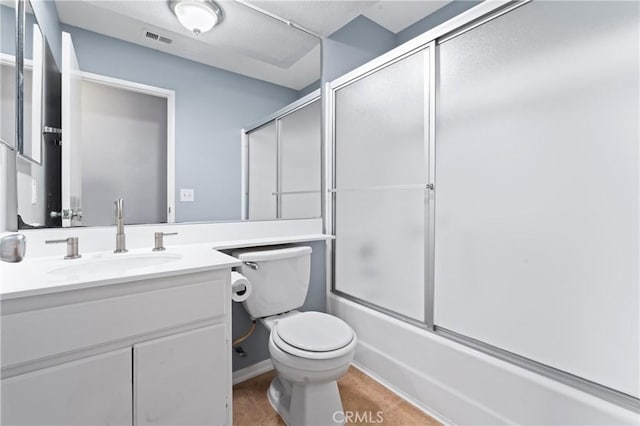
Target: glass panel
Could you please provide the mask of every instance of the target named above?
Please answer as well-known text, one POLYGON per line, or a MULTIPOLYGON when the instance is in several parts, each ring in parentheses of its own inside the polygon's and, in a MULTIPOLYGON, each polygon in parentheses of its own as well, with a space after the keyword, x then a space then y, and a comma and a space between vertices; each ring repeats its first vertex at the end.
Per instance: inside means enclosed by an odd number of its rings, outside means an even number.
POLYGON ((42 164, 42 114, 43 110, 42 103, 43 99, 44 43, 44 38, 37 23, 30 25, 27 23, 25 31, 32 34, 32 66, 25 65, 24 70, 25 77, 24 86, 23 131, 23 145, 20 154, 25 158, 38 164, 42 164))
POLYGON ((632 395, 639 396, 640 359, 639 194, 639 147, 640 85, 639 6, 637 2, 586 2, 532 2, 440 45, 440 78, 436 147, 435 320, 438 325, 632 395))
POLYGON ((318 100, 286 116, 280 120, 280 175, 281 180, 280 191, 284 192, 299 191, 319 191, 314 194, 282 194, 281 199, 281 218, 304 218, 317 217, 321 216, 320 197, 320 182, 321 174, 320 167, 321 145, 321 102, 318 100))
POLYGON ((248 135, 249 153, 248 159, 249 165, 249 208, 248 215, 249 219, 276 219, 276 196, 272 194, 277 191, 276 183, 277 181, 277 138, 275 121, 270 124, 262 127, 254 131, 248 135))
POLYGON ((0 63, 0 139, 11 147, 15 146, 15 105, 16 101, 15 96, 15 64, 0 63))
POLYGON ((419 183, 426 183, 425 164, 425 140, 427 105, 425 96, 428 87, 426 78, 428 67, 428 56, 426 51, 421 51, 337 91, 335 100, 336 140, 336 188, 358 188, 372 186, 419 183))
POLYGON ((424 291, 425 283, 424 274, 425 244, 424 240, 425 228, 425 190, 420 188, 403 190, 382 190, 343 192, 336 194, 335 288, 350 295, 406 316, 420 321, 424 321, 424 291))
POLYGON ((419 321, 425 321, 425 185, 427 177, 426 148, 428 105, 428 51, 421 51, 363 78, 336 92, 336 132, 335 257, 335 289, 378 306, 419 321))
POLYGON ((282 194, 280 198, 281 202, 281 216, 283 219, 304 218, 319 217, 321 208, 320 203, 320 191, 316 193, 306 194, 282 194))

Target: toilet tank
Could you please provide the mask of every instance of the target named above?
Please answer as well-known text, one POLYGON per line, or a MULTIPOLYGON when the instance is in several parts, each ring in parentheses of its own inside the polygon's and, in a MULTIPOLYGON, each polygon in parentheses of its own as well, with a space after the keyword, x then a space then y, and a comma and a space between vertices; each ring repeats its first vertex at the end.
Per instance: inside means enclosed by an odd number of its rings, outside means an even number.
POLYGON ((249 315, 254 318, 260 318, 286 312, 301 307, 304 303, 308 291, 310 279, 310 260, 311 248, 306 246, 299 247, 284 247, 236 250, 231 254, 244 263, 237 270, 250 281, 252 288, 252 293, 246 301, 242 302, 249 315))

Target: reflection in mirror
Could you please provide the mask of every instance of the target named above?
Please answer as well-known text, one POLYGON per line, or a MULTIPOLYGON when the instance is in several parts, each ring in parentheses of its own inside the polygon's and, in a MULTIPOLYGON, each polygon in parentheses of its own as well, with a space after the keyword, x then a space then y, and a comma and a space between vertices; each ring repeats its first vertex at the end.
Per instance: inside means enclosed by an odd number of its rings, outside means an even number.
MULTIPOLYGON (((320 39, 237 2, 221 1, 223 19, 210 31, 197 34, 180 23, 166 1, 130 1, 56 0, 54 4, 61 31, 67 34, 62 39, 62 144, 59 148, 61 206, 45 212, 48 217, 55 216, 63 226, 113 225, 113 200, 122 196, 125 201, 126 224, 197 221, 236 221, 245 219, 241 161, 243 130, 265 120, 320 87, 320 39)), ((318 217, 320 208, 292 211, 289 218, 318 217)), ((320 136, 320 111, 318 107, 315 135, 320 136)), ((19 190, 19 199, 29 200, 30 191, 19 190)), ((320 166, 311 170, 317 175, 312 184, 320 181, 320 166)), ((319 143, 312 154, 319 164, 319 143)), ((26 203, 19 202, 21 215, 26 203)))
POLYGON ((0 55, 0 105, 1 109, 0 124, 0 140, 5 144, 12 148, 16 148, 16 130, 15 125, 16 95, 15 58, 4 53, 0 55))
POLYGON ((321 213, 320 171, 321 133, 321 113, 320 90, 318 89, 251 128, 246 130, 246 139, 243 145, 243 174, 246 192, 244 218, 266 220, 305 217, 319 217, 321 213))
MULTIPOLYGON (((17 57, 16 34, 16 2, 3 0, 0 4, 0 16, 2 27, 2 40, 0 58, 0 64, 2 68, 2 112, 1 125, 2 139, 17 149, 20 154, 16 161, 16 180, 18 192, 26 195, 18 198, 19 220, 24 219, 36 226, 46 225, 45 209, 48 202, 46 194, 51 191, 43 164, 44 86, 47 66, 46 57, 52 62, 51 54, 30 3, 21 3, 25 10, 21 25, 23 37, 21 55, 18 62, 23 64, 21 75, 22 92, 16 90, 18 75, 16 68, 17 57), (22 93, 22 105, 21 114, 17 114, 17 93, 22 93), (22 124, 18 129, 17 122, 22 124)), ((55 63, 48 65, 53 68, 54 80, 57 69, 55 63)), ((55 81, 50 85, 55 89, 55 81)), ((54 119, 51 124, 56 124, 54 119)))
POLYGON ((3 0, 0 3, 0 103, 0 141, 13 149, 17 148, 16 131, 16 86, 17 82, 15 65, 16 61, 15 53, 16 51, 16 17, 15 2, 3 0))
POLYGON ((27 7, 25 25, 25 42, 30 44, 31 48, 30 57, 25 48, 25 58, 23 71, 24 75, 23 131, 22 142, 19 147, 21 156, 34 163, 41 165, 42 161, 42 132, 43 126, 42 115, 44 59, 45 42, 44 37, 30 7, 27 7))
POLYGON ((0 6, 0 19, 2 23, 2 49, 0 55, 0 63, 2 75, 2 128, 0 137, 8 145, 19 148, 21 154, 23 158, 41 165, 42 159, 41 139, 42 135, 42 98, 44 38, 37 21, 29 4, 25 3, 26 13, 24 25, 25 38, 24 42, 23 83, 23 130, 21 142, 17 140, 16 123, 16 79, 15 32, 16 15, 14 2, 2 2, 0 6))

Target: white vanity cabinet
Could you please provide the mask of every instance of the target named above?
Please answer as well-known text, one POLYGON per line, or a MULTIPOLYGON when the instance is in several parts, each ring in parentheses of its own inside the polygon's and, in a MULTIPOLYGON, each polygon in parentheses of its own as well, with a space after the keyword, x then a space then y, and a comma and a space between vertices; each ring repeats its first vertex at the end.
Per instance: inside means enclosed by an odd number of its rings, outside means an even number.
POLYGON ((131 425, 132 413, 132 388, 131 349, 122 349, 103 354, 89 357, 22 374, 2 380, 1 392, 2 404, 2 425, 97 425, 101 424, 118 425, 131 425))
POLYGON ((226 418, 228 385, 224 368, 227 364, 230 352, 224 342, 226 338, 225 324, 217 324, 186 332, 165 337, 133 345, 135 425, 216 425, 226 418))
POLYGON ((2 426, 19 425, 216 425, 231 424, 231 388, 230 267, 222 269, 136 280, 69 291, 1 300, 1 324, 2 340, 1 421, 2 426))

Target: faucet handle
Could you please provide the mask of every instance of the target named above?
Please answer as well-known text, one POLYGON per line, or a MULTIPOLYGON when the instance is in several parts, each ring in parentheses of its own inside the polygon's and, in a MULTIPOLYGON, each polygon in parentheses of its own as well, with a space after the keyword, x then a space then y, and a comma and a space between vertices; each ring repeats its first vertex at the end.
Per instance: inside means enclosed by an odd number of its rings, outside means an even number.
POLYGON ((76 259, 82 257, 79 253, 79 237, 69 237, 65 239, 51 240, 46 240, 44 244, 48 244, 67 243, 67 254, 63 259, 76 259))
POLYGON ((154 246, 153 251, 163 251, 167 249, 164 247, 163 238, 165 236, 169 236, 178 235, 178 233, 177 232, 167 233, 159 232, 155 232, 154 235, 154 242, 155 242, 154 246))
POLYGON ((0 238, 0 260, 7 262, 21 262, 25 256, 26 246, 26 237, 22 234, 12 234, 0 238))

